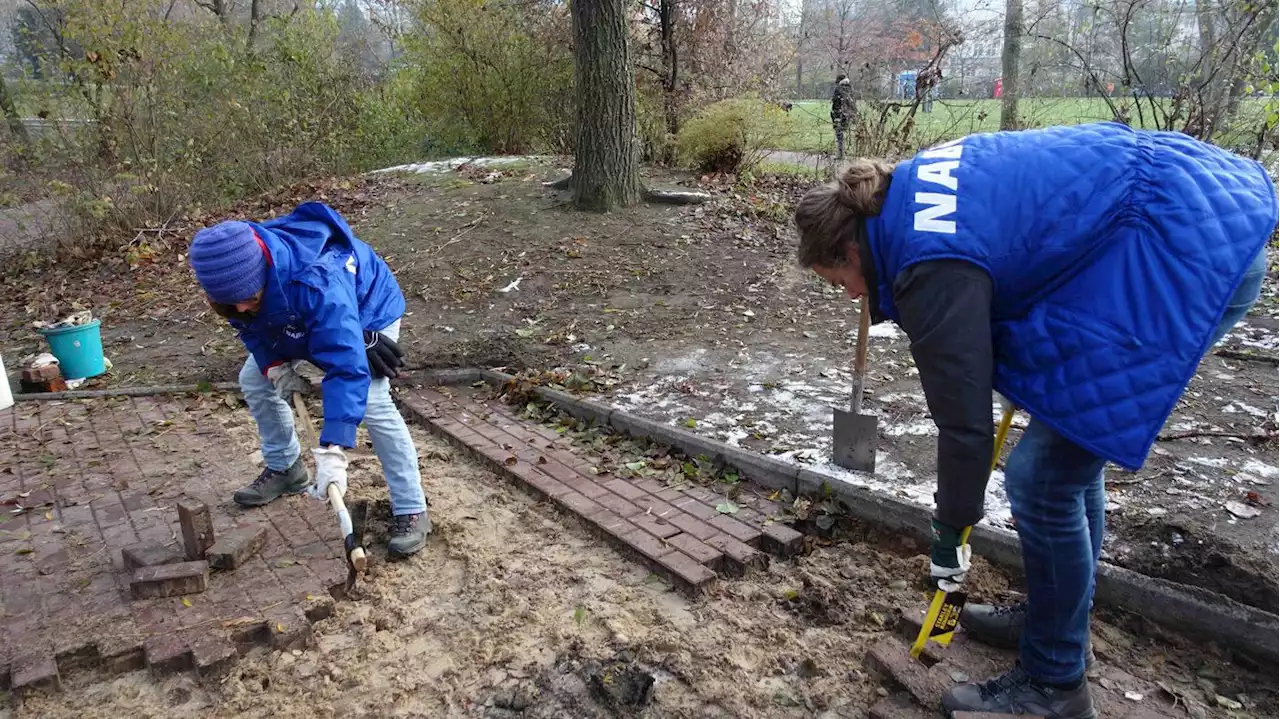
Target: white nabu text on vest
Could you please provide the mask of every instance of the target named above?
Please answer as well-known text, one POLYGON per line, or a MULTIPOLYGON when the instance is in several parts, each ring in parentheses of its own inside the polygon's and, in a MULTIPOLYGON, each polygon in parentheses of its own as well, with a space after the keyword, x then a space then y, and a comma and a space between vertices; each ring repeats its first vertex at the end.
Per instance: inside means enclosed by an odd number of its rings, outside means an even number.
POLYGON ((952 174, 959 166, 963 147, 957 139, 924 152, 920 156, 921 160, 937 160, 933 162, 921 162, 916 169, 917 180, 933 184, 948 189, 950 193, 936 192, 915 192, 914 203, 925 206, 914 213, 914 230, 923 232, 955 234, 955 219, 942 219, 954 214, 957 206, 958 181, 952 174))

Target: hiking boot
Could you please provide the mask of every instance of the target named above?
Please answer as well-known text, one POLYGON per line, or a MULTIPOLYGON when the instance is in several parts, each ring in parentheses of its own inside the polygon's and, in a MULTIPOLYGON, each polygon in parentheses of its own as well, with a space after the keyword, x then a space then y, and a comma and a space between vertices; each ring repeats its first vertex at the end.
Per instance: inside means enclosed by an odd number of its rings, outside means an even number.
POLYGON ((245 507, 255 507, 265 505, 284 495, 301 493, 307 489, 310 484, 310 477, 300 456, 289 468, 281 472, 266 468, 250 485, 236 491, 232 499, 238 504, 245 507))
POLYGON ((427 513, 419 513, 394 516, 390 530, 390 538, 388 546, 389 554, 396 557, 408 557, 420 551, 426 544, 427 535, 432 531, 432 524, 427 513))
MULTIPOLYGON (((962 611, 960 622, 966 634, 975 640, 991 646, 1006 649, 1018 649, 1026 619, 1027 602, 1019 602, 1011 605, 999 607, 981 604, 967 604, 962 611)), ((1086 647, 1085 667, 1087 673, 1095 671, 1096 657, 1090 639, 1086 647)))
POLYGON ((970 712, 1002 714, 1031 715, 1047 719, 1097 719, 1088 684, 1083 678, 1077 687, 1069 689, 1036 684, 1019 666, 1015 666, 1010 672, 981 683, 959 684, 942 697, 942 708, 947 717, 952 717, 955 712, 970 712))

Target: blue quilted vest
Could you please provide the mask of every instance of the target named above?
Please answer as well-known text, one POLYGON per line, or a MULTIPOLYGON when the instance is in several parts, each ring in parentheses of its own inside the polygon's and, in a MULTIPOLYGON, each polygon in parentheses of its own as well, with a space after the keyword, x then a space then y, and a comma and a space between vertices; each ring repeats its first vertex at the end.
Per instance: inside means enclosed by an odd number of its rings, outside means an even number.
POLYGON ((882 313, 897 321, 892 288, 898 273, 918 262, 946 258, 970 261, 987 270, 993 281, 994 388, 1067 439, 1132 471, 1139 468, 1202 358, 1230 298, 1277 225, 1277 195, 1262 165, 1180 134, 1137 131, 1113 122, 1021 132, 975 135, 922 152, 897 167, 881 214, 867 221, 882 313))

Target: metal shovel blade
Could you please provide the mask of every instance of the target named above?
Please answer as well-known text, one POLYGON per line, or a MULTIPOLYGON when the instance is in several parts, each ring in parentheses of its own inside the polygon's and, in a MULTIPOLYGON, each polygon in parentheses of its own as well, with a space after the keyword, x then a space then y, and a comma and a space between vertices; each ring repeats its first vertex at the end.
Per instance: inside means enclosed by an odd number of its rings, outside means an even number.
POLYGON ((874 415, 865 415, 846 410, 834 409, 833 440, 833 460, 836 465, 846 469, 870 473, 875 472, 875 457, 878 438, 878 418, 874 415))

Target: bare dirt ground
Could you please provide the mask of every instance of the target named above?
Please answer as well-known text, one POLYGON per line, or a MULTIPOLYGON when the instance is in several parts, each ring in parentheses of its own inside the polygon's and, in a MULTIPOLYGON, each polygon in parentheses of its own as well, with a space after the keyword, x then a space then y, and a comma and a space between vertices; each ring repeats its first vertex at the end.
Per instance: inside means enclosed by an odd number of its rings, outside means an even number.
MULTIPOLYGON (((867 648, 890 633, 898 610, 924 607, 926 595, 917 585, 928 565, 919 548, 842 522, 831 539, 812 542, 804 555, 738 579, 723 579, 711 593, 694 601, 672 591, 663 580, 608 548, 575 524, 434 439, 414 429, 437 530, 425 551, 409 561, 388 563, 378 543, 370 543, 375 562, 351 601, 338 602, 333 616, 315 625, 316 646, 291 652, 253 651, 219 680, 202 682, 187 674, 154 681, 145 671, 110 678, 89 674, 73 677, 62 694, 33 696, 0 714, 13 717, 225 716, 266 717, 620 717, 864 717, 869 706, 890 692, 862 663, 867 648)), ((1129 619, 1095 621, 1095 638, 1106 673, 1096 689, 1111 698, 1106 717, 1194 716, 1271 717, 1277 700, 1274 674, 1232 666, 1212 649, 1188 646, 1129 619)), ((373 463, 356 462, 351 497, 385 501, 386 493, 373 463)), ((980 563, 971 583, 982 596, 998 596, 1008 580, 980 563)), ((255 438, 245 430, 228 451, 252 453, 255 438)), ((234 426, 246 428, 242 409, 234 426)))
MULTIPOLYGON (((718 200, 696 207, 649 205, 607 215, 576 213, 542 183, 566 172, 553 162, 536 161, 407 175, 391 174, 297 186, 238 208, 231 214, 260 218, 286 211, 301 199, 322 199, 337 207, 392 266, 410 302, 402 342, 416 367, 479 365, 513 369, 564 366, 578 370, 576 389, 602 393, 617 406, 828 471, 835 480, 865 483, 929 504, 934 466, 934 435, 904 336, 889 325, 873 328, 866 407, 881 417, 880 459, 876 478, 850 476, 828 467, 830 408, 846 403, 856 318, 853 306, 794 263, 790 209, 812 179, 771 175, 744 186, 703 178, 718 200)), ((1208 356, 1142 472, 1135 475, 1109 470, 1110 560, 1142 571, 1222 591, 1239 600, 1273 610, 1277 602, 1276 351, 1278 340, 1274 275, 1254 313, 1223 342, 1231 356, 1208 356)), ((93 265, 39 267, 7 279, 0 305, 0 352, 12 359, 41 347, 29 323, 90 306, 104 321, 104 339, 115 369, 98 383, 115 385, 232 380, 245 353, 233 334, 205 308, 186 267, 183 247, 196 227, 200 217, 93 265)), ((989 523, 1005 522, 1007 512, 998 475, 989 488, 989 523)), ((688 182, 690 178, 654 170, 649 182, 688 182)))

